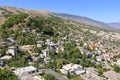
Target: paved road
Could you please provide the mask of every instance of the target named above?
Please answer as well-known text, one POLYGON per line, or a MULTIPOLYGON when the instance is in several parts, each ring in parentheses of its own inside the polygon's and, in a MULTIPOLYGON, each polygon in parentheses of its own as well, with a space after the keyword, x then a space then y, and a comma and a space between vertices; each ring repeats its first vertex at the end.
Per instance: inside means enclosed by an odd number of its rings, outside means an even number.
POLYGON ((45 74, 49 74, 53 75, 56 79, 61 80, 69 80, 66 76, 62 75, 61 74, 54 71, 50 69, 45 69, 43 70, 45 74))

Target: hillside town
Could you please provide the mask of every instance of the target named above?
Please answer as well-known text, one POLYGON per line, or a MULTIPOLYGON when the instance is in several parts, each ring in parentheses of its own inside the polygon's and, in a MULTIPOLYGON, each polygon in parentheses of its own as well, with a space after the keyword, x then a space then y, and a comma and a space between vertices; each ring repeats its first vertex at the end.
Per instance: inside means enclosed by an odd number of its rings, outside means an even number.
POLYGON ((43 32, 37 32, 36 29, 30 29, 28 26, 27 28, 23 28, 17 33, 27 34, 25 33, 33 34, 40 39, 36 40, 35 44, 19 45, 17 45, 16 37, 9 36, 9 37, 4 38, 0 37, 0 68, 3 69, 9 67, 10 71, 15 74, 16 77, 20 80, 45 80, 43 76, 44 75, 50 74, 56 78, 58 80, 74 80, 71 78, 77 77, 76 80, 119 80, 120 78, 119 69, 120 71, 120 55, 119 51, 120 51, 119 47, 120 39, 120 33, 114 32, 109 32, 92 30, 85 28, 81 28, 82 32, 83 33, 88 34, 91 36, 95 36, 93 37, 95 38, 91 37, 86 40, 85 38, 89 35, 79 34, 76 38, 76 35, 74 38, 75 33, 72 31, 64 36, 61 37, 60 35, 58 36, 57 41, 54 41, 53 37, 52 37, 45 39, 41 39, 42 36, 44 36, 43 32), (69 60, 70 59, 66 57, 67 54, 71 54, 72 56, 70 62, 69 60), (67 52, 67 48, 71 50, 67 52), (111 44, 107 44, 109 41, 111 44), (93 39, 91 38, 95 39, 97 40, 91 40, 93 39), (18 60, 22 62, 19 63, 18 60), (112 44, 113 42, 115 45, 112 44))
POLYGON ((110 30, 114 28, 112 28, 104 27, 106 23, 104 23, 87 18, 73 15, 75 16, 60 13, 56 13, 48 11, 30 10, 13 7, 9 7, 5 6, 6 7, 0 7, 0 80, 120 80, 120 31, 116 30, 110 30), (102 24, 102 27, 99 25, 102 24))

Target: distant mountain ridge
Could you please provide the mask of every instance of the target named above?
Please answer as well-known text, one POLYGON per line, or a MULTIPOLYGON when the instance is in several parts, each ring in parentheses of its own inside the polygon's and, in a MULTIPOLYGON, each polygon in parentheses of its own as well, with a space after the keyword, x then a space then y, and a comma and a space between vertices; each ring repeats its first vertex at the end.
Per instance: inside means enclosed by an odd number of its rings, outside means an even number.
POLYGON ((114 30, 112 31, 116 30, 114 31, 120 31, 120 24, 118 25, 119 24, 115 25, 116 24, 112 25, 109 25, 112 23, 106 23, 92 19, 85 17, 74 15, 62 13, 52 13, 52 14, 60 17, 65 19, 69 19, 80 23, 83 24, 85 24, 91 26, 100 28, 110 30, 114 30))
POLYGON ((116 22, 118 23, 108 23, 109 26, 113 28, 120 29, 120 22, 116 22))
MULTIPOLYGON (((65 19, 71 20, 81 24, 88 25, 92 27, 96 27, 108 30, 115 31, 119 31, 120 33, 120 23, 106 23, 92 19, 89 18, 76 15, 74 15, 62 13, 53 12, 48 10, 30 10, 13 7, 7 6, 3 6, 1 7, 0 8, 0 17, 2 15, 9 14, 13 14, 26 13, 30 15, 37 16, 44 16, 48 17, 51 16, 55 16, 65 19)), ((4 21, 3 18, 2 20, 4 21)))
POLYGON ((95 20, 89 18, 76 15, 67 14, 63 13, 54 13, 52 14, 66 19, 70 19, 80 23, 85 24, 92 26, 96 26, 103 27, 101 26, 105 27, 104 26, 108 27, 109 25, 103 22, 102 22, 95 20))

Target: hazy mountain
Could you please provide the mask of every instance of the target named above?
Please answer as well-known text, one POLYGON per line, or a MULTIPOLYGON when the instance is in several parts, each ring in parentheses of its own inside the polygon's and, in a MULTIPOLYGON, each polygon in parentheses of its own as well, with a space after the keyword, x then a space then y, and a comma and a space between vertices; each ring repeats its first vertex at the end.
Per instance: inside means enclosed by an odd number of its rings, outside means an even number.
POLYGON ((113 28, 120 29, 120 23, 108 23, 109 26, 113 28))
POLYGON ((63 13, 58 13, 47 10, 30 10, 13 7, 5 6, 4 7, 0 7, 0 14, 1 20, 0 18, 0 23, 6 21, 3 19, 5 19, 4 15, 5 16, 9 14, 13 14, 26 13, 33 16, 47 16, 45 17, 52 16, 56 16, 64 19, 71 20, 77 22, 81 24, 88 25, 92 27, 96 27, 109 30, 116 31, 120 31, 120 27, 119 29, 120 23, 116 23, 118 24, 114 23, 108 24, 103 22, 92 19, 89 18, 76 15, 67 14, 63 13))
POLYGON ((80 23, 89 25, 102 27, 106 26, 107 28, 108 25, 102 22, 95 20, 89 18, 76 15, 67 14, 63 13, 54 13, 52 14, 66 19, 70 19, 80 23))
POLYGON ((116 31, 120 31, 120 28, 118 29, 119 26, 116 25, 115 27, 111 26, 110 24, 99 21, 85 17, 80 16, 76 15, 67 14, 63 13, 53 13, 51 14, 65 19, 69 19, 77 22, 83 24, 88 25, 94 27, 96 27, 109 30, 116 31))

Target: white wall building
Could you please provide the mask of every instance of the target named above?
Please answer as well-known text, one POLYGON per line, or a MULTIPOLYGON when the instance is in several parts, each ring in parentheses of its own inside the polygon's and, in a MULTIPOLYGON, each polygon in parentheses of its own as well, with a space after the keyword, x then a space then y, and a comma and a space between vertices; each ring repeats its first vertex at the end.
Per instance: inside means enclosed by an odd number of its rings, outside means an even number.
POLYGON ((37 47, 40 47, 45 44, 45 41, 37 41, 37 47))
POLYGON ((16 40, 12 37, 8 37, 10 38, 7 38, 7 42, 8 41, 12 43, 16 42, 14 41, 16 40))
POLYGON ((18 75, 22 73, 27 73, 32 74, 37 72, 37 68, 36 68, 32 66, 27 66, 29 67, 18 68, 15 72, 16 75, 18 75))
POLYGON ((116 63, 116 64, 120 66, 120 59, 118 59, 116 63))
POLYGON ((61 73, 66 74, 69 72, 71 73, 69 74, 74 74, 79 75, 83 73, 85 73, 85 71, 82 66, 79 66, 81 65, 70 63, 72 64, 63 65, 62 69, 60 69, 61 73))
POLYGON ((6 55, 0 58, 3 60, 8 60, 12 59, 12 56, 6 55))
POLYGON ((9 53, 13 56, 15 56, 15 55, 18 49, 16 46, 10 46, 6 52, 8 55, 9 53))

